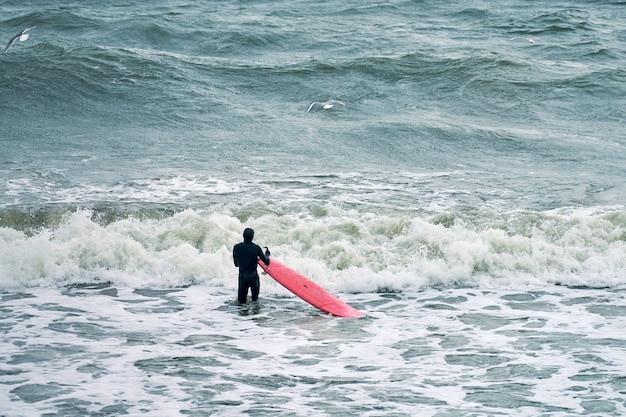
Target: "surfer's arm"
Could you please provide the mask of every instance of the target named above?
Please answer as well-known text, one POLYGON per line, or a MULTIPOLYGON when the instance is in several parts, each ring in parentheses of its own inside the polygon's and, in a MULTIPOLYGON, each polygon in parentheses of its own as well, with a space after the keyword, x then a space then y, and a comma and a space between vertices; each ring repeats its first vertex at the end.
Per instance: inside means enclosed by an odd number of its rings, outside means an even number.
POLYGON ((267 257, 263 252, 259 246, 259 252, 258 257, 262 260, 265 265, 270 265, 269 252, 268 250, 267 257))

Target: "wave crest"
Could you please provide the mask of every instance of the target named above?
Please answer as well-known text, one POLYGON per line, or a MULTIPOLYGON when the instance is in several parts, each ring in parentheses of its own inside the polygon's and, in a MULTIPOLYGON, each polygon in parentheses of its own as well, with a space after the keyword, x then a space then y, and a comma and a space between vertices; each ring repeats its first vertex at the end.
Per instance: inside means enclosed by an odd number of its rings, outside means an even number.
MULTIPOLYGON (((31 235, 7 226, 0 228, 0 289, 36 286, 63 286, 79 283, 104 281, 134 287, 202 284, 235 287, 235 273, 230 252, 233 244, 241 240, 241 232, 246 225, 255 228, 258 243, 271 247, 273 255, 330 290, 346 292, 400 291, 425 287, 510 287, 534 285, 613 286, 625 284, 623 271, 626 267, 626 210, 606 209, 593 212, 575 209, 546 212, 530 211, 498 211, 491 209, 467 209, 442 213, 423 211, 409 213, 360 211, 331 205, 311 206, 307 209, 273 208, 258 203, 248 206, 222 206, 207 210, 186 210, 168 214, 160 210, 143 216, 136 213, 102 215, 89 209, 55 214, 61 219, 31 235)), ((268 291, 282 292, 269 281, 268 291)))

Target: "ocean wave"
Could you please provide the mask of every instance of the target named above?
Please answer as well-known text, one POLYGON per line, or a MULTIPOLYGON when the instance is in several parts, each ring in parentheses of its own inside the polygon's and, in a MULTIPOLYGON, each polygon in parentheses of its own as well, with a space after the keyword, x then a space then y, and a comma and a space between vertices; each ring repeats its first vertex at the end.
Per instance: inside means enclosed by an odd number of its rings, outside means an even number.
MULTIPOLYGON (((245 226, 255 227, 258 243, 271 247, 274 256, 331 290, 342 292, 400 291, 428 287, 468 287, 491 288, 559 285, 598 287, 625 284, 623 272, 626 267, 626 212, 623 208, 565 209, 547 212, 482 209, 407 212, 348 209, 333 205, 311 205, 305 208, 270 206, 261 201, 241 206, 223 205, 205 210, 129 210, 125 213, 109 209, 48 212, 39 229, 27 233, 9 225, 11 214, 15 222, 23 222, 18 213, 4 212, 0 236, 0 287, 4 290, 36 286, 53 287, 105 281, 132 287, 162 287, 200 284, 233 287, 235 275, 230 251, 245 226)), ((269 291, 281 293, 279 288, 269 285, 269 291)))
MULTIPOLYGON (((495 27, 503 40, 486 44, 483 38, 450 39, 449 34, 428 32, 433 22, 417 27, 395 5, 389 8, 403 19, 397 24, 382 22, 363 34, 356 26, 336 26, 337 17, 315 18, 320 31, 311 31, 310 27, 289 22, 264 9, 265 18, 247 16, 236 24, 220 13, 211 16, 205 8, 188 10, 177 7, 170 13, 161 13, 140 6, 133 15, 125 15, 122 7, 102 16, 61 7, 20 16, 19 21, 37 25, 39 33, 29 43, 32 53, 11 55, 12 65, 0 75, 5 101, 16 104, 1 108, 7 115, 21 121, 37 118, 53 125, 59 120, 72 126, 85 118, 93 119, 96 126, 115 126, 131 124, 140 128, 159 124, 162 128, 177 129, 182 126, 200 130, 208 128, 206 114, 209 110, 216 125, 233 114, 250 118, 250 124, 290 105, 293 110, 332 93, 347 99, 351 106, 380 112, 384 103, 386 116, 392 115, 396 107, 421 102, 433 109, 442 105, 455 114, 473 110, 505 118, 537 121, 536 114, 550 113, 546 100, 537 100, 537 94, 556 80, 559 88, 592 95, 601 100, 616 100, 620 93, 619 70, 591 71, 587 80, 554 57, 554 50, 570 59, 572 46, 581 47, 581 55, 593 62, 609 59, 603 51, 613 50, 605 39, 591 40, 572 37, 563 45, 555 39, 527 48, 511 47, 510 36, 535 36, 534 29, 550 32, 551 25, 574 25, 585 18, 575 11, 541 15, 545 21, 514 29, 519 19, 495 27), (206 17, 194 16, 200 10, 206 17)), ((461 12, 461 27, 482 17, 461 12)), ((388 9, 387 5, 379 4, 375 8, 388 9)))

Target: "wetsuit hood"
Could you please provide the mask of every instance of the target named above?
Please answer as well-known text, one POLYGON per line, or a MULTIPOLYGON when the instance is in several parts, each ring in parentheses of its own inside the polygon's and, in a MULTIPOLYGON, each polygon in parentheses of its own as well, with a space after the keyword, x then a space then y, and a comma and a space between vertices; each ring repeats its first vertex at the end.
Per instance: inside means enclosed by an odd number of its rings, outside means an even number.
POLYGON ((250 228, 246 228, 243 233, 244 242, 252 242, 254 235, 254 230, 250 228))

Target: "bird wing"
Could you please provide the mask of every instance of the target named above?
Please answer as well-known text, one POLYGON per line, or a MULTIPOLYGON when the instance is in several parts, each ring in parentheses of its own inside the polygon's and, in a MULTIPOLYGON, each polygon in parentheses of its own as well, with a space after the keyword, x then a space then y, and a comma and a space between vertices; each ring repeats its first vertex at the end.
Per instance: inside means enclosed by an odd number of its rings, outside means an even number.
POLYGON ((10 39, 2 53, 3 54, 10 48, 17 39, 21 36, 21 32, 15 35, 10 39))

